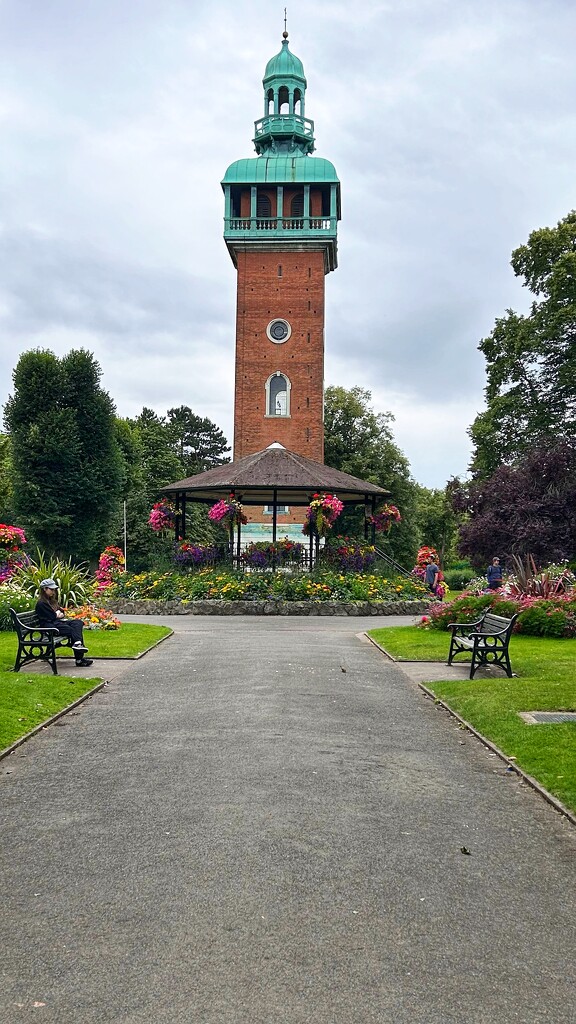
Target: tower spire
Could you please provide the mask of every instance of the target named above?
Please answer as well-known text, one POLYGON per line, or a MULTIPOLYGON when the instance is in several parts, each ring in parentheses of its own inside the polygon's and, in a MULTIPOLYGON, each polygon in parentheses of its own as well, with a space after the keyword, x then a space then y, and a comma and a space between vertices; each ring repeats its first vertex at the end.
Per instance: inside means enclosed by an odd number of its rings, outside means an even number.
MULTIPOLYGON (((287 27, 284 28, 281 51, 268 61, 263 79, 264 93, 264 117, 255 123, 254 145, 258 155, 264 154, 268 157, 292 155, 306 155, 314 152, 314 122, 305 117, 306 78, 301 60, 289 50, 287 27)), ((287 25, 286 7, 283 21, 287 25)))

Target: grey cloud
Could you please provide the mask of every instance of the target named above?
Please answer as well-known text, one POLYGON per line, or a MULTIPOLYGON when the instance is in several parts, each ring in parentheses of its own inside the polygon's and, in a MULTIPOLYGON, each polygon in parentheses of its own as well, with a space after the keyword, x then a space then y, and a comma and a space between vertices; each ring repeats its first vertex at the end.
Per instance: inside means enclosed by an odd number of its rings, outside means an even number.
POLYGON ((8 312, 3 325, 4 331, 22 335, 58 328, 77 329, 130 339, 152 338, 158 334, 189 334, 200 330, 211 331, 222 322, 217 288, 178 271, 116 261, 108 255, 91 250, 89 245, 48 238, 31 231, 14 231, 0 235, 0 262, 5 268, 2 284, 3 300, 8 312))

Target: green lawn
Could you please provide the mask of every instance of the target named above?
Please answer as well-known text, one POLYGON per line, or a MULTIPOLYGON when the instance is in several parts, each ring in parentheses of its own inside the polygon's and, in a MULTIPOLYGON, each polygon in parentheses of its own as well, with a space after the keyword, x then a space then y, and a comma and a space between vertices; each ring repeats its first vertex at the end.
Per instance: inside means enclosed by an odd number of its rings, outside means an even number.
MULTIPOLYGON (((17 639, 15 633, 0 633, 0 751, 92 689, 101 680, 100 667, 97 660, 89 671, 73 678, 64 674, 66 667, 62 654, 58 659, 59 676, 53 676, 47 665, 47 674, 26 671, 26 667, 18 673, 12 672, 17 649, 17 639)), ((134 624, 123 624, 118 631, 85 631, 86 644, 94 659, 110 657, 132 658, 142 653, 164 636, 170 634, 171 630, 162 626, 134 624)))
MULTIPOLYGON (((510 679, 503 674, 490 679, 480 678, 426 683, 428 688, 483 735, 490 740, 572 810, 576 810, 576 723, 529 725, 518 716, 517 711, 541 710, 546 711, 576 710, 576 640, 513 636, 510 645, 511 668, 519 677, 510 679)), ((449 633, 426 630, 411 626, 373 630, 368 633, 396 659, 408 661, 446 661, 450 642, 449 633)))

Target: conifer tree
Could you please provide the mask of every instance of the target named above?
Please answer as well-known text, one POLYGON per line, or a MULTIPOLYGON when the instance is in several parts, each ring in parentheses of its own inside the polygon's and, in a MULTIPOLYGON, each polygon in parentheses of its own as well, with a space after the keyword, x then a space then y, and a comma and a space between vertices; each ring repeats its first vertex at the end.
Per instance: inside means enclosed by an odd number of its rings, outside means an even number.
POLYGON ((109 396, 100 386, 101 368, 90 352, 74 349, 61 359, 48 350, 32 350, 22 355, 13 374, 14 390, 5 407, 5 421, 11 437, 13 506, 19 523, 27 528, 33 541, 49 552, 77 560, 95 558, 108 541, 119 515, 122 478, 122 461, 115 434, 114 406, 109 396))

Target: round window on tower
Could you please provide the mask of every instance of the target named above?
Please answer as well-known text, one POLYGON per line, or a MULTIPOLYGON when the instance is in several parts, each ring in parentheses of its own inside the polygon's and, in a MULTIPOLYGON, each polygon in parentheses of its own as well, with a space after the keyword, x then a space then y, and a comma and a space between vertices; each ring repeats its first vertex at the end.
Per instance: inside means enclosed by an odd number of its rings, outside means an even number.
POLYGON ((289 339, 291 335, 291 326, 285 319, 276 319, 270 322, 266 330, 267 336, 273 343, 279 344, 283 343, 289 339))

